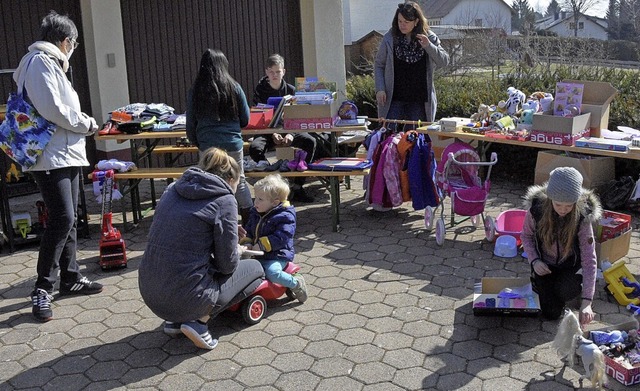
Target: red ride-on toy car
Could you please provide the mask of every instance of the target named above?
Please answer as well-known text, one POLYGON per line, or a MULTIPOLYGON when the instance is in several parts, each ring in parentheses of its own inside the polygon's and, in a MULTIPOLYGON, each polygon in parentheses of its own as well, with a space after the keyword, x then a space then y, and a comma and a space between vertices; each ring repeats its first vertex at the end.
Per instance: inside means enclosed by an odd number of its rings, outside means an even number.
MULTIPOLYGON (((229 310, 236 311, 241 310, 242 316, 245 322, 251 325, 259 323, 263 318, 266 312, 268 301, 276 300, 284 295, 293 300, 295 298, 291 290, 279 284, 271 282, 265 279, 262 282, 251 295, 244 300, 229 307, 229 310)), ((285 267, 284 271, 290 274, 296 274, 301 267, 290 261, 285 267)))

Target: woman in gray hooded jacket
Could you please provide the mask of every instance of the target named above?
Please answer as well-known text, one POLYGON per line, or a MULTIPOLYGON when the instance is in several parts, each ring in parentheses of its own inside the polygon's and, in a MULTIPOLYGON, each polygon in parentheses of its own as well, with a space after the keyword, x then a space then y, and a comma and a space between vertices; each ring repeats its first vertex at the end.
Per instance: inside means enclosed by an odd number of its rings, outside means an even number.
POLYGON ((148 243, 139 268, 139 286, 142 297, 146 304, 156 315, 165 320, 164 331, 170 335, 183 333, 200 348, 213 349, 218 342, 211 337, 206 324, 210 317, 251 294, 263 280, 264 272, 260 263, 253 259, 240 260, 241 248, 238 244, 238 209, 234 194, 238 185, 241 171, 236 161, 221 149, 211 148, 203 152, 198 167, 189 168, 181 178, 169 186, 159 201, 149 233, 148 243))
POLYGON ((449 55, 441 45, 439 38, 428 27, 427 21, 420 7, 417 3, 410 1, 398 5, 391 28, 384 36, 375 59, 375 86, 379 117, 391 119, 434 121, 437 104, 436 93, 434 87, 433 76, 434 68, 447 66, 449 62, 449 55))

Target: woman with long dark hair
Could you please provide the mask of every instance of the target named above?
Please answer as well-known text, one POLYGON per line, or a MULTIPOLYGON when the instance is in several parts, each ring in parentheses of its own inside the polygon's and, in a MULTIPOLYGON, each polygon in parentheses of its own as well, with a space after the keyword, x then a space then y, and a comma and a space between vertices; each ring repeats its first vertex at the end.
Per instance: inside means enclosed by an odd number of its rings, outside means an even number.
POLYGON ((436 34, 429 28, 426 17, 418 4, 412 0, 398 5, 393 19, 391 28, 384 36, 375 59, 375 80, 376 96, 379 117, 391 119, 434 121, 437 103, 433 80, 434 69, 448 65, 449 57, 436 34))
POLYGON ((240 129, 248 125, 250 113, 249 108, 244 91, 229 73, 229 63, 226 57, 220 50, 208 49, 202 55, 197 76, 188 95, 187 104, 187 124, 186 128, 188 139, 202 152, 211 147, 217 147, 227 152, 239 165, 241 169, 241 175, 236 196, 241 217, 248 217, 249 209, 253 206, 250 191, 245 180, 243 165, 243 141, 240 129))

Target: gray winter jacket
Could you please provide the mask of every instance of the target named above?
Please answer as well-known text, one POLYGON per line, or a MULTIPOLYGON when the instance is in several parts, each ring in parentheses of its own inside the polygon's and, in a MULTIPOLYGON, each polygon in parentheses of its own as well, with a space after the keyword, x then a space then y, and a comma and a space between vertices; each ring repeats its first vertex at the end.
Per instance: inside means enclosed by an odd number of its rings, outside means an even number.
POLYGON ((181 178, 169 186, 159 201, 148 237, 148 243, 139 268, 139 288, 145 303, 160 318, 176 322, 185 322, 210 314, 218 299, 219 287, 218 278, 234 273, 239 261, 237 226, 237 204, 232 190, 224 180, 217 176, 194 167, 187 170, 181 178))
MULTIPOLYGON (((374 72, 375 76, 375 91, 386 91, 387 100, 384 106, 378 106, 378 116, 385 119, 390 107, 394 89, 394 39, 391 29, 384 36, 376 55, 374 72)), ((433 122, 435 118, 437 105, 437 101, 433 78, 434 69, 441 67, 447 66, 449 62, 449 55, 440 44, 440 40, 434 32, 428 31, 429 44, 425 50, 428 56, 426 72, 427 87, 429 100, 425 104, 426 121, 433 122)))

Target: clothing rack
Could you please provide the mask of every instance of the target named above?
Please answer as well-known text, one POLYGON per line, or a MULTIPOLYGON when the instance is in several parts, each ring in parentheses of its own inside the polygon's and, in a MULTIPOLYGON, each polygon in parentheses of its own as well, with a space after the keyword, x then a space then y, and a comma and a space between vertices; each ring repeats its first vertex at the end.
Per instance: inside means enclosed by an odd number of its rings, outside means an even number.
POLYGON ((406 124, 411 125, 416 125, 419 127, 425 125, 429 125, 432 123, 430 122, 418 120, 400 120, 396 119, 374 118, 369 118, 369 117, 365 119, 368 121, 374 122, 389 123, 406 124))

